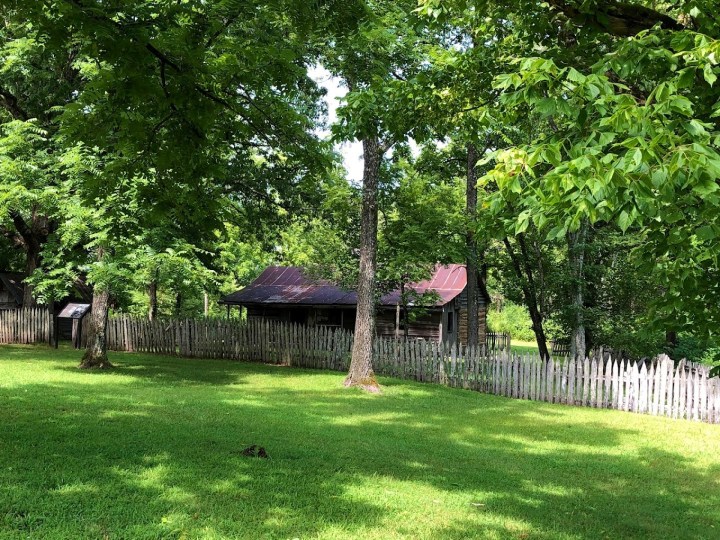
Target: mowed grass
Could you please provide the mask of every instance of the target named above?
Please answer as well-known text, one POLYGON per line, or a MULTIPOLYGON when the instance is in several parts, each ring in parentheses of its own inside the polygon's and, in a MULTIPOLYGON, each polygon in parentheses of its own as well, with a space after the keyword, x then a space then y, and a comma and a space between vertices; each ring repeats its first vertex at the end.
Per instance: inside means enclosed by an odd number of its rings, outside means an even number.
MULTIPOLYGON (((538 354, 539 350, 536 342, 532 341, 511 340, 511 351, 518 354, 538 354)), ((548 348, 550 345, 548 342, 548 348)))
POLYGON ((204 361, 135 354, 112 354, 117 369, 110 373, 78 371, 78 351, 0 346, 0 537, 49 539, 290 538, 554 538, 720 538, 720 426, 517 400, 383 378, 384 394, 372 395, 342 388, 343 374, 221 361, 204 361), (242 450, 253 443, 265 447, 271 459, 243 457, 242 450))

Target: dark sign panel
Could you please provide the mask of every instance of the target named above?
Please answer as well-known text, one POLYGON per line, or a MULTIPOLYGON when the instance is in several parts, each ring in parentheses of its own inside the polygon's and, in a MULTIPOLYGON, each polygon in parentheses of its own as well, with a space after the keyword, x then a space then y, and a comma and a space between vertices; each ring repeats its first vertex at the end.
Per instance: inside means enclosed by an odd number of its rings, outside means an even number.
POLYGON ((91 304, 79 303, 69 303, 63 309, 57 317, 61 318, 80 319, 90 310, 91 304))

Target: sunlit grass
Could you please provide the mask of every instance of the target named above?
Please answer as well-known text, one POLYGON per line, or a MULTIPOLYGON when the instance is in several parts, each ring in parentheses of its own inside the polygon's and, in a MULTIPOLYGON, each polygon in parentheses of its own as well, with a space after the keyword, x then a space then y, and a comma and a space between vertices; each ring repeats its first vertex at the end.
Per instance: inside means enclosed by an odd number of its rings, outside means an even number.
POLYGON ((77 371, 77 351, 0 346, 0 538, 8 538, 496 538, 720 538, 720 426, 609 411, 549 405, 382 378, 384 393, 378 396, 342 388, 343 374, 250 364, 180 359, 136 354, 115 354, 110 358, 119 367, 109 374, 77 371), (244 458, 241 450, 252 444, 264 445, 272 459, 244 458))
POLYGON ((520 354, 538 354, 538 347, 536 341, 525 341, 512 339, 511 342, 511 348, 512 352, 520 354))

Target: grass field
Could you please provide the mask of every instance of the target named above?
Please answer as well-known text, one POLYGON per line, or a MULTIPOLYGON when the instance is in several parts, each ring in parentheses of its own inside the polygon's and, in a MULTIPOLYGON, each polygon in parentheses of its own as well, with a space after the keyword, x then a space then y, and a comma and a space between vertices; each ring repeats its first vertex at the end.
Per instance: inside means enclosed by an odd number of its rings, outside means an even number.
POLYGON ((523 354, 529 353, 530 354, 538 354, 538 347, 536 342, 532 341, 528 341, 514 340, 514 338, 511 342, 511 350, 516 353, 523 354))
POLYGON ((720 426, 516 400, 383 378, 384 394, 372 395, 342 388, 342 374, 251 364, 120 354, 110 356, 119 368, 110 373, 79 372, 77 351, 0 346, 0 538, 76 539, 243 538, 512 538, 519 539, 548 538, 720 538, 720 426), (241 450, 252 444, 264 445, 271 459, 245 458, 241 450))

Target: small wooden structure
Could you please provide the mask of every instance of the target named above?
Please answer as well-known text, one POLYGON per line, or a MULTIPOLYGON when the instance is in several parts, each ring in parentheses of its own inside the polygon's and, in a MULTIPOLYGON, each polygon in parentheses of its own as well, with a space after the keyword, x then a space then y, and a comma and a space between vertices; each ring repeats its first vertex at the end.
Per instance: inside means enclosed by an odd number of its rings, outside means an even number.
MULTIPOLYGON (((73 319, 69 317, 60 318, 60 313, 71 304, 91 304, 93 295, 92 287, 87 284, 81 276, 75 280, 66 297, 54 303, 50 311, 56 318, 56 322, 52 325, 53 339, 54 344, 59 340, 74 340, 75 331, 73 327, 73 319)), ((24 283, 27 273, 0 271, 0 310, 17 309, 23 309, 28 307, 23 304, 24 296, 24 283)))
POLYGON ((92 305, 88 303, 74 303, 70 302, 64 307, 57 316, 59 326, 61 320, 70 320, 72 325, 71 338, 73 345, 76 349, 81 348, 82 336, 82 320, 89 311, 92 305))
MULTIPOLYGON (((336 329, 353 330, 355 325, 357 296, 355 291, 346 290, 326 280, 312 278, 306 274, 302 268, 270 266, 252 283, 243 289, 222 298, 220 303, 229 307, 246 308, 249 322, 257 319, 273 322, 295 323, 311 327, 318 326, 336 329)), ((429 305, 419 306, 411 304, 407 306, 412 315, 405 329, 401 315, 401 291, 396 290, 382 296, 377 304, 376 321, 377 336, 389 338, 403 337, 461 344, 467 344, 467 281, 465 265, 437 265, 430 279, 405 285, 405 291, 412 291, 418 295, 431 293, 429 305)), ((487 298, 479 309, 480 329, 480 342, 484 343, 487 330, 486 323, 487 298)))
POLYGON ((17 309, 23 307, 23 280, 26 276, 22 273, 10 272, 0 272, 0 309, 17 309))

